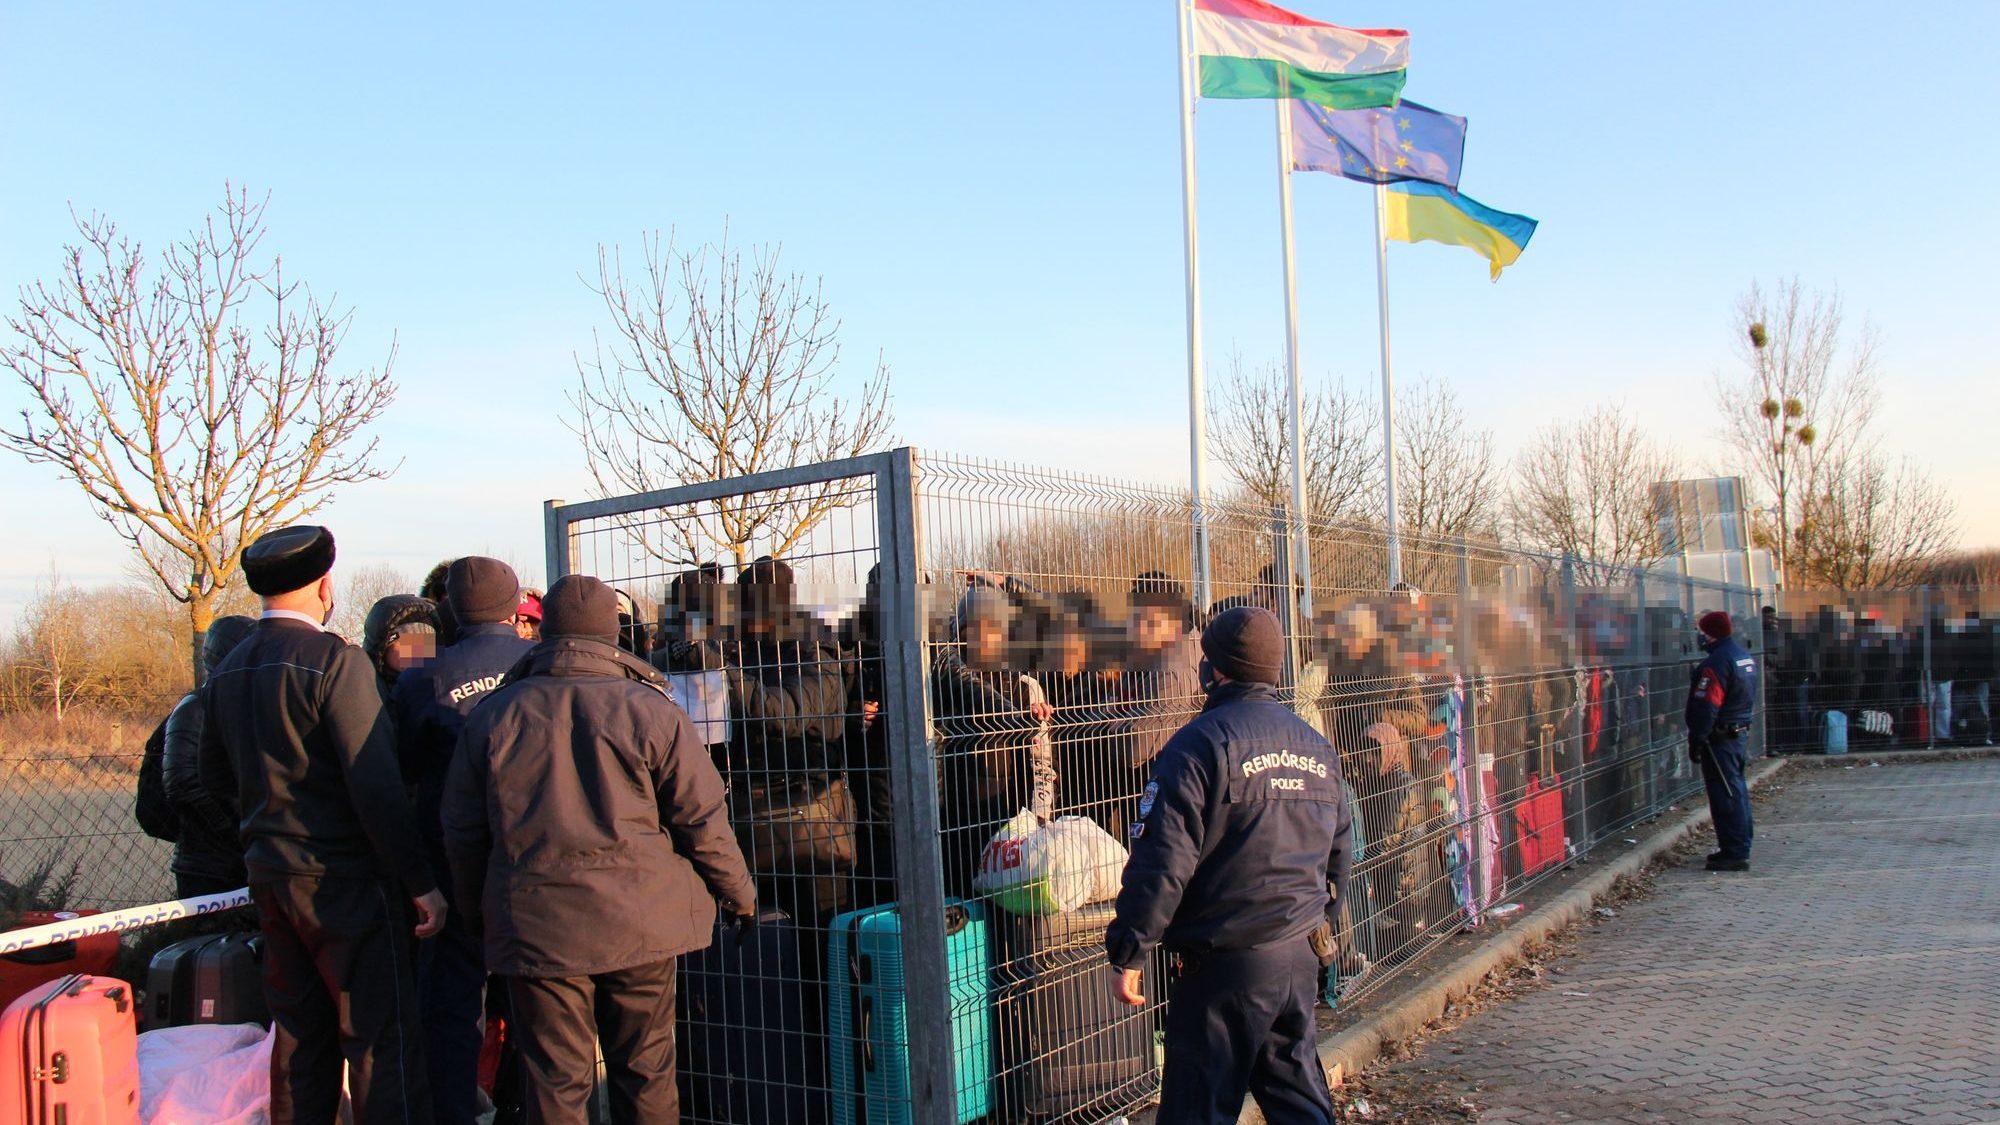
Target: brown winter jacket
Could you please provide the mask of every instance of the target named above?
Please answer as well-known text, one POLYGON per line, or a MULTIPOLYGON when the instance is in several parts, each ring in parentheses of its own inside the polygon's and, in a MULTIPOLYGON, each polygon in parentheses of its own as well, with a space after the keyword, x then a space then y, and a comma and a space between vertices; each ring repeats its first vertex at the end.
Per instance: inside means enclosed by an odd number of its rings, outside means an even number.
POLYGON ((722 780, 688 718, 670 700, 656 670, 608 644, 578 636, 547 639, 527 654, 467 719, 447 780, 442 811, 446 847, 458 891, 456 902, 483 936, 487 967, 493 973, 539 977, 570 977, 617 971, 704 948, 711 940, 717 899, 737 914, 751 911, 756 894, 727 818, 722 780))

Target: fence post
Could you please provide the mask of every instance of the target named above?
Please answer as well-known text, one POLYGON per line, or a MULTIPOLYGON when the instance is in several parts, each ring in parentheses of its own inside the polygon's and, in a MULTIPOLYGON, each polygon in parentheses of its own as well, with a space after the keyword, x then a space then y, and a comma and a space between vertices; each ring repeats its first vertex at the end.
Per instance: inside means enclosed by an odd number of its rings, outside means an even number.
POLYGON ((1274 505, 1271 509, 1271 532, 1273 543, 1271 562, 1275 597, 1282 613, 1281 623, 1286 632, 1287 642, 1285 655, 1284 686, 1295 691, 1306 657, 1301 626, 1301 608, 1295 581, 1292 553, 1294 548, 1290 509, 1283 505, 1274 505))
POLYGON ((1650 639, 1650 606, 1646 584, 1648 570, 1643 567, 1635 567, 1633 576, 1636 607, 1632 640, 1634 656, 1638 669, 1639 715, 1642 733, 1641 803, 1649 816, 1658 811, 1657 756, 1660 748, 1656 743, 1653 717, 1655 704, 1653 693, 1655 663, 1650 639))
POLYGON ((1579 854, 1589 849, 1592 840, 1588 796, 1585 735, 1587 729, 1588 687, 1587 670, 1583 663, 1575 557, 1567 551, 1563 554, 1561 572, 1564 596, 1564 619, 1570 665, 1566 671, 1572 682, 1573 698, 1571 730, 1567 736, 1575 749, 1574 768, 1569 770, 1572 792, 1568 804, 1576 810, 1577 839, 1571 841, 1572 851, 1579 854))
POLYGON ((1919 705, 1923 710, 1927 735, 1927 748, 1935 748, 1937 744, 1937 721, 1939 709, 1935 705, 1936 685, 1933 660, 1933 629, 1932 586, 1926 585, 1921 588, 1921 613, 1923 624, 1923 665, 1920 689, 1921 697, 1919 705))
POLYGON ((568 575, 573 569, 572 553, 568 538, 568 523, 562 511, 565 502, 557 498, 545 501, 544 511, 545 533, 545 566, 544 589, 552 585, 560 578, 568 575))
POLYGON ((1764 637, 1762 608, 1764 601, 1764 590, 1760 587, 1751 587, 1752 611, 1757 622, 1756 647, 1758 696, 1753 727, 1756 737, 1757 756, 1769 756, 1769 731, 1771 716, 1768 706, 1768 690, 1771 673, 1769 649, 1764 637))
POLYGON ((884 687, 884 708, 894 800, 893 849, 904 957, 911 1101, 908 1121, 955 1120, 956 1088, 946 941, 938 795, 927 678, 925 621, 921 602, 915 455, 905 447, 884 455, 876 479, 884 687))
POLYGON ((1476 646, 1477 632, 1474 614, 1468 543, 1464 537, 1458 539, 1458 594, 1456 642, 1461 681, 1460 748, 1462 762, 1470 766, 1465 774, 1471 792, 1462 795, 1462 813, 1468 818, 1475 889, 1473 902, 1467 904, 1470 924, 1478 925, 1497 894, 1489 877, 1489 859, 1485 828, 1496 814, 1488 802, 1485 780, 1491 756, 1481 751, 1478 701, 1480 668, 1476 646))

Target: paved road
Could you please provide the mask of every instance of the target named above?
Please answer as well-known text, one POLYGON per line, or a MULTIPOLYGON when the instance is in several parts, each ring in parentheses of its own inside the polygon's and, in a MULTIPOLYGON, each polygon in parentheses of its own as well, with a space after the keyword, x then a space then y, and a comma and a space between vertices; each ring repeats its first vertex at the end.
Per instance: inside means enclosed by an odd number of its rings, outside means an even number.
POLYGON ((1657 893, 1589 932, 1549 987, 1478 1015, 1398 1068, 1471 1089, 1484 1123, 1810 1122, 1814 1125, 2000 1123, 2000 760, 1786 771, 1775 799, 1759 807, 1754 871, 1749 876, 1706 874, 1699 859, 1662 875, 1657 893))

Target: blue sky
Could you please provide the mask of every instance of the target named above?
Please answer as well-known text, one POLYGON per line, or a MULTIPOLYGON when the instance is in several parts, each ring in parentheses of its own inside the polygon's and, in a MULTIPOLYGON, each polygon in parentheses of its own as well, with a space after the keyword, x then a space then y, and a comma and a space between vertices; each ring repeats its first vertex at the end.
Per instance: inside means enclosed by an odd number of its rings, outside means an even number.
MULTIPOLYGON (((540 501, 587 495, 581 452, 562 423, 573 360, 603 317, 581 280, 598 245, 675 227, 684 241, 781 242, 789 265, 824 278, 856 380, 880 353, 892 368, 900 436, 920 446, 1155 480, 1185 479, 1185 365, 1172 3, 959 5, 5 5, 0 24, 0 296, 56 269, 74 203, 157 246, 205 214, 229 181, 272 193, 269 240, 290 272, 355 308, 350 358, 376 364, 396 338, 402 395, 380 436, 404 465, 392 481, 349 490, 327 513, 348 558, 420 571, 438 556, 485 549, 539 570, 540 501)), ((1856 4, 1313 3, 1301 10, 1337 22, 1412 30, 1411 98, 1471 119, 1463 190, 1543 221, 1533 245, 1497 286, 1469 252, 1436 246, 1391 247, 1397 377, 1447 380, 1509 454, 1541 424, 1617 400, 1703 465, 1722 468, 1710 383, 1733 362, 1729 312, 1748 283, 1792 274, 1840 292, 1883 335, 1882 435, 1890 448, 1919 455, 1956 495, 1967 545, 2000 544, 1999 457, 1986 433, 2000 398, 2000 329, 1990 311, 2000 228, 1983 218, 2000 160, 1985 140, 2000 92, 2000 4, 1856 4)), ((1268 103, 1206 102, 1199 109, 1200 200, 1209 357, 1282 355, 1273 119, 1268 103)), ((1303 355, 1309 379, 1377 380, 1369 190, 1324 176, 1296 178, 1303 355)), ((0 457, 10 533, 0 545, 0 620, 53 562, 75 581, 119 576, 118 544, 50 470, 0 457)), ((0 385, 0 409, 18 410, 20 391, 0 385)))

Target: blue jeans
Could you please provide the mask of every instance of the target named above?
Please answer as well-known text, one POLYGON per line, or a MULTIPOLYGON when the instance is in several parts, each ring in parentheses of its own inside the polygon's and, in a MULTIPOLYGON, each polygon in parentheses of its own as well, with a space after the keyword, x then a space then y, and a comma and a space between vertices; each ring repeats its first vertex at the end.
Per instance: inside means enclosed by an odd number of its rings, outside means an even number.
POLYGON ((1728 859, 1748 859, 1751 851, 1754 829, 1749 795, 1744 777, 1745 753, 1745 737, 1739 734, 1730 738, 1714 737, 1705 748, 1694 747, 1694 756, 1701 767, 1721 856, 1728 859))

